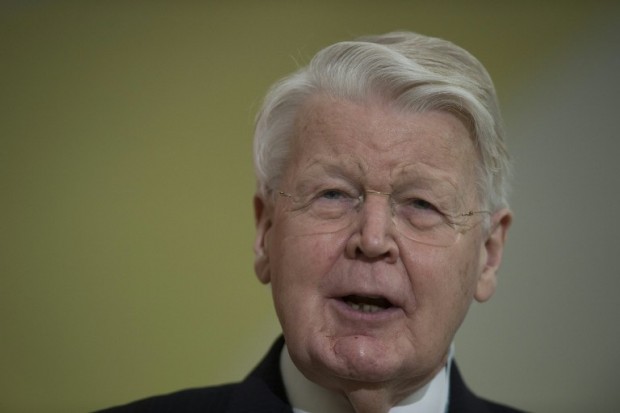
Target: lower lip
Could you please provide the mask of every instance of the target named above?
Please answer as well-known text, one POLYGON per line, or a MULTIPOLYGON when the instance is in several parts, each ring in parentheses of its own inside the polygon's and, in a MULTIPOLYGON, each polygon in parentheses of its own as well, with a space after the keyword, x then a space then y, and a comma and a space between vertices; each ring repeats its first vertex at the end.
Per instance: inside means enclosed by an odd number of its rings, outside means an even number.
POLYGON ((395 320, 400 317, 403 313, 402 309, 398 307, 392 307, 382 310, 374 312, 364 312, 354 309, 341 299, 333 299, 329 301, 338 315, 344 318, 348 321, 356 321, 370 324, 375 323, 380 324, 395 320))

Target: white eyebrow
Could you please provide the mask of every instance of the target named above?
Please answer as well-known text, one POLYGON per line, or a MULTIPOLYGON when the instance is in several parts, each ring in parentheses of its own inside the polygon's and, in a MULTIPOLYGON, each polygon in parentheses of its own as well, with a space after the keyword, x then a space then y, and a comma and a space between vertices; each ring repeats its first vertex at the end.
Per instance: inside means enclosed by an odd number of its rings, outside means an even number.
POLYGON ((454 176, 448 172, 424 162, 417 162, 405 164, 393 169, 390 174, 390 177, 393 182, 403 180, 407 180, 409 179, 419 181, 442 182, 446 182, 455 188, 459 186, 454 176))

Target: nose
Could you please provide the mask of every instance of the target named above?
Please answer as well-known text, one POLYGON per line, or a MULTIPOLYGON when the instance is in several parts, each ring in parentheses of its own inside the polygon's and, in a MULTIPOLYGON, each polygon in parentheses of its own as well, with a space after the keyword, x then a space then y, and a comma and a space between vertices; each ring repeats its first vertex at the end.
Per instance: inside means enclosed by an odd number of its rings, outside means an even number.
POLYGON ((392 213, 389 193, 368 190, 363 203, 359 212, 359 218, 358 225, 355 231, 348 240, 346 247, 346 253, 349 258, 362 258, 370 260, 385 260, 390 263, 396 262, 398 257, 398 246, 393 236, 394 226, 392 219, 392 213))

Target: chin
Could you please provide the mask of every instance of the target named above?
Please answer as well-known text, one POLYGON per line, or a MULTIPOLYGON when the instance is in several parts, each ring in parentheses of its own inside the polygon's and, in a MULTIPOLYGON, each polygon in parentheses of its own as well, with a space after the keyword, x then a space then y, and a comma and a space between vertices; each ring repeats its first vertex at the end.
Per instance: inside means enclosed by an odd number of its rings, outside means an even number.
POLYGON ((349 336, 324 338, 327 342, 320 346, 318 352, 314 352, 312 359, 314 367, 321 366, 320 370, 327 371, 333 377, 353 381, 369 383, 378 383, 391 380, 398 376, 404 364, 402 360, 398 360, 397 354, 391 346, 386 346, 381 340, 374 337, 361 335, 353 335, 349 336))

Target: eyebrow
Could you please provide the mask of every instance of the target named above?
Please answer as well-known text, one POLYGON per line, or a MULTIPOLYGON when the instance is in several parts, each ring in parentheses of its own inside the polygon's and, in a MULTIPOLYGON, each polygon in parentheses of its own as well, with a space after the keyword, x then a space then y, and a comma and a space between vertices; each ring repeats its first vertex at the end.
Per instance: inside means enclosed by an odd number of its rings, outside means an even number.
POLYGON ((361 162, 352 160, 343 162, 342 160, 335 162, 330 159, 326 159, 322 158, 316 158, 300 172, 303 174, 310 172, 319 171, 325 172, 330 175, 347 177, 351 174, 350 170, 354 169, 358 171, 352 175, 360 177, 366 174, 366 172, 361 162))
POLYGON ((426 184, 430 187, 434 187, 438 186, 442 187, 449 186, 456 190, 460 186, 456 179, 448 173, 442 170, 422 162, 416 162, 393 170, 390 174, 390 178, 395 186, 400 182, 409 182, 414 181, 418 183, 426 184))
MULTIPOLYGON (((404 184, 414 184, 419 188, 438 190, 443 193, 448 188, 457 195, 460 187, 455 178, 448 173, 423 162, 410 163, 396 168, 390 172, 390 182, 388 183, 391 188, 402 186, 404 184)), ((321 173, 326 173, 329 177, 340 178, 350 181, 354 179, 362 181, 363 177, 372 173, 364 167, 363 163, 350 157, 350 159, 340 160, 335 161, 330 158, 320 157, 316 157, 305 167, 300 171, 299 182, 302 187, 306 186, 311 177, 321 173)))

